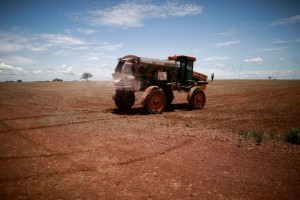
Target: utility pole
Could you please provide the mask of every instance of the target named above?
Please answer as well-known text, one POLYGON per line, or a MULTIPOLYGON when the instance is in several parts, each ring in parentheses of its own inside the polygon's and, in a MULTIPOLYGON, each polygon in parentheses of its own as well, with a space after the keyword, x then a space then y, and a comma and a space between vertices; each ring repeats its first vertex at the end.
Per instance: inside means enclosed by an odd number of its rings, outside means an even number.
POLYGON ((233 68, 233 77, 235 80, 235 74, 234 65, 233 68))
POLYGON ((238 77, 239 80, 240 78, 241 66, 242 65, 240 65, 238 77))

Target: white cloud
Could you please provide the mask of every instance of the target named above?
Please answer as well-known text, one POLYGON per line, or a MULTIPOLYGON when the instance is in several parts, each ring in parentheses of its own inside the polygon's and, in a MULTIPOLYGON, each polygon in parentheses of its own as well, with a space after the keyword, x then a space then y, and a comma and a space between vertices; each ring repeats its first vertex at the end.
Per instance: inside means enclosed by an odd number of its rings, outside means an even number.
POLYGON ((292 41, 284 40, 279 40, 277 39, 275 40, 271 43, 276 44, 283 44, 291 42, 292 41))
POLYGON ((62 67, 57 70, 57 72, 62 73, 68 75, 76 75, 76 73, 73 68, 74 67, 68 66, 64 64, 62 67))
POLYGON ((231 30, 222 32, 218 33, 215 33, 216 36, 223 36, 228 35, 232 35, 236 33, 234 30, 231 30))
POLYGON ((90 57, 89 56, 87 60, 89 61, 92 61, 99 60, 99 57, 97 56, 91 56, 90 57))
POLYGON ((8 56, 10 57, 5 57, 1 60, 3 60, 3 62, 8 63, 11 65, 15 65, 22 66, 31 64, 36 62, 37 61, 31 58, 20 56, 8 56))
POLYGON ((38 34, 37 37, 41 39, 46 40, 47 47, 48 46, 61 46, 66 45, 64 46, 77 45, 82 45, 87 44, 87 43, 81 40, 81 39, 66 35, 62 34, 38 34))
POLYGON ((94 34, 96 31, 92 29, 91 29, 77 28, 76 31, 80 33, 87 34, 94 34))
POLYGON ((289 24, 299 23, 300 21, 300 15, 296 15, 288 18, 284 18, 274 21, 269 25, 273 26, 277 26, 289 24))
POLYGON ((95 49, 98 50, 111 51, 115 51, 120 49, 124 46, 123 45, 119 43, 120 44, 112 44, 104 42, 105 43, 103 43, 98 47, 95 49))
POLYGON ((11 52, 26 51, 33 51, 33 52, 38 51, 42 51, 45 49, 32 41, 34 40, 31 36, 27 35, 19 35, 9 32, 2 32, 1 30, 0 35, 0 52, 11 53, 11 52))
POLYGON ((68 48, 76 46, 85 46, 86 47, 89 43, 86 42, 78 38, 69 35, 61 34, 36 34, 32 35, 26 34, 19 34, 7 32, 0 32, 0 53, 8 53, 26 51, 34 52, 38 52, 45 51, 52 47, 68 48))
POLYGON ((80 46, 72 48, 72 50, 87 50, 91 48, 88 46, 80 46))
POLYGON ((253 63, 260 64, 264 61, 263 60, 261 57, 258 57, 254 58, 248 58, 244 59, 244 62, 249 63, 253 63))
POLYGON ((217 43, 213 44, 214 46, 219 48, 222 47, 233 45, 241 43, 239 40, 233 40, 235 41, 230 41, 222 43, 217 43))
POLYGON ((280 51, 284 48, 280 47, 275 47, 277 48, 259 48, 255 51, 260 52, 273 52, 280 51))
POLYGON ((214 66, 217 68, 225 68, 226 66, 227 65, 220 63, 218 63, 214 66))
POLYGON ((65 64, 60 67, 56 68, 52 70, 48 70, 47 73, 53 76, 59 77, 67 75, 68 76, 80 75, 79 74, 80 72, 79 71, 74 69, 72 66, 69 66, 65 64))
MULTIPOLYGON (((294 39, 286 40, 274 39, 272 43, 273 44, 285 44, 292 43, 296 43, 300 42, 300 39, 294 39)), ((288 46, 284 47, 280 47, 283 49, 284 48, 288 48, 288 46)))
POLYGON ((36 74, 43 74, 43 71, 39 70, 33 70, 33 73, 36 74))
POLYGON ((192 51, 197 53, 203 51, 203 49, 197 48, 199 49, 195 49, 192 51))
POLYGON ((7 57, 3 58, 3 61, 6 63, 8 63, 12 65, 16 65, 20 66, 29 65, 33 63, 37 62, 37 61, 31 58, 20 56, 9 56, 11 57, 7 57))
POLYGON ((181 4, 177 1, 168 1, 164 3, 155 3, 151 1, 140 1, 142 2, 134 1, 125 1, 114 6, 110 8, 102 9, 98 9, 85 13, 81 12, 71 13, 71 17, 80 20, 84 19, 93 24, 124 28, 140 27, 144 25, 143 22, 146 19, 156 18, 179 17, 189 15, 194 15, 202 13, 202 7, 197 4, 188 4, 190 3, 181 4))
POLYGON ((0 52, 15 52, 20 51, 24 49, 23 45, 15 43, 11 43, 7 41, 2 41, 4 40, 0 41, 0 52))
POLYGON ((25 74, 24 70, 22 69, 24 68, 14 67, 10 65, 4 64, 6 63, 1 63, 0 66, 0 75, 11 75, 24 76, 25 74))
POLYGON ((210 56, 212 57, 208 57, 203 60, 206 61, 210 61, 223 60, 227 60, 231 57, 225 56, 210 56))
POLYGON ((55 56, 65 56, 69 55, 69 52, 68 52, 64 50, 59 50, 61 51, 57 51, 52 54, 55 56))
POLYGON ((108 59, 116 59, 118 57, 110 55, 109 55, 100 56, 103 58, 108 59))

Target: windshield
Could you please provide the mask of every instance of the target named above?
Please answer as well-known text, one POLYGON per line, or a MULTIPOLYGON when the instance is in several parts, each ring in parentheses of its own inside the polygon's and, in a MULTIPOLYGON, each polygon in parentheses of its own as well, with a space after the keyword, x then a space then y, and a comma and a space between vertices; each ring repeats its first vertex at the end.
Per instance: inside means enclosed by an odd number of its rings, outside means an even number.
POLYGON ((119 60, 119 61, 116 67, 115 72, 122 72, 122 68, 125 62, 125 60, 119 60))
POLYGON ((126 62, 124 64, 122 68, 122 72, 123 74, 127 74, 132 75, 133 60, 131 58, 130 60, 126 60, 126 62))

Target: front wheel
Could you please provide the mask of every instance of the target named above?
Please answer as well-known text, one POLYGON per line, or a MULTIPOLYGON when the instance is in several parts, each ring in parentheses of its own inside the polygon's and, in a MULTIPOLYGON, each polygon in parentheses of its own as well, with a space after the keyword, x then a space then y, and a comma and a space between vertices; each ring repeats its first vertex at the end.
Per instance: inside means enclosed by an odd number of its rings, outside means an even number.
POLYGON ((166 97, 164 93, 161 89, 157 88, 154 88, 154 89, 150 91, 146 98, 146 101, 144 107, 145 111, 151 114, 158 114, 162 113, 165 109, 166 105, 166 97))
POLYGON ((135 96, 133 91, 130 91, 117 89, 114 96, 113 97, 114 100, 116 105, 119 109, 130 109, 134 104, 135 100, 135 96))
POLYGON ((203 108, 206 102, 206 98, 205 94, 201 89, 197 88, 193 90, 188 93, 188 97, 189 107, 192 109, 199 109, 203 108))
POLYGON ((169 105, 171 104, 174 98, 174 96, 173 92, 172 87, 168 87, 170 88, 167 88, 164 90, 166 98, 166 104, 169 105))

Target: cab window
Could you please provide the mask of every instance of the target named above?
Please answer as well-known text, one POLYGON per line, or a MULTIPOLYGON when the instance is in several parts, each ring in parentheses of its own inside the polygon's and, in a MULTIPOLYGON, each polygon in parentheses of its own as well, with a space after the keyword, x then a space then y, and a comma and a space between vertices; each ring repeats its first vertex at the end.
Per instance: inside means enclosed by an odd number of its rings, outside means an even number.
POLYGON ((116 70, 115 68, 115 72, 121 72, 122 70, 122 68, 125 62, 124 60, 120 60, 117 65, 116 70))
POLYGON ((133 61, 131 58, 130 60, 126 60, 126 61, 122 68, 122 73, 125 74, 130 74, 131 76, 132 73, 133 61))
POLYGON ((187 68, 188 70, 192 70, 193 68, 193 61, 187 61, 187 68))

